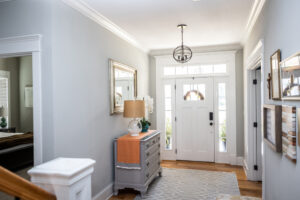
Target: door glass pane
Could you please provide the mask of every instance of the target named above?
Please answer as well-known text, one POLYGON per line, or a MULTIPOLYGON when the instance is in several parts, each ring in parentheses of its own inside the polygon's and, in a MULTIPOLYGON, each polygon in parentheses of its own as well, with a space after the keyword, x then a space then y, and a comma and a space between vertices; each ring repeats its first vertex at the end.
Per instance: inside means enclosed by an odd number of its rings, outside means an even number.
POLYGON ((226 66, 227 68, 226 64, 216 64, 218 65, 214 65, 214 73, 226 73, 226 69, 227 71, 226 66))
POLYGON ((188 70, 187 66, 177 66, 176 69, 176 75, 184 75, 188 74, 188 70))
POLYGON ((213 65, 201 65, 201 72, 202 74, 206 74, 213 73, 213 65))
POLYGON ((165 98, 165 110, 167 111, 171 111, 171 98, 165 98))
POLYGON ((171 111, 165 111, 165 123, 166 139, 166 149, 171 150, 172 148, 172 116, 171 111))
POLYGON ((218 129, 219 143, 219 152, 227 152, 227 125, 226 121, 227 117, 226 106, 226 87, 225 83, 219 83, 218 86, 218 125, 219 131, 218 129))
POLYGON ((219 138, 219 151, 222 152, 227 152, 227 139, 225 138, 219 138))
POLYGON ((164 67, 164 75, 168 76, 169 75, 175 75, 175 67, 164 67))
POLYGON ((183 87, 183 99, 186 101, 203 101, 205 98, 205 84, 184 84, 183 87))
POLYGON ((165 105, 165 149, 170 150, 172 149, 172 91, 171 89, 172 85, 170 84, 168 84, 164 86, 165 95, 164 99, 165 105))
POLYGON ((196 65, 192 66, 188 66, 188 74, 192 75, 196 74, 194 75, 198 74, 201 74, 201 67, 196 65))

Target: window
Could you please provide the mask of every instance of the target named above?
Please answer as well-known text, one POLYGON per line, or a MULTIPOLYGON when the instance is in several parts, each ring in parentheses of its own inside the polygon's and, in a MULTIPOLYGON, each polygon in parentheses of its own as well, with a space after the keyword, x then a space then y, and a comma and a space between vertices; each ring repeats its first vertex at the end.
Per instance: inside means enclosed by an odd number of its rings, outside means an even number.
POLYGON ((4 110, 5 116, 4 116, 6 119, 8 124, 8 113, 9 104, 8 100, 9 92, 9 72, 7 71, 1 71, 0 69, 0 107, 4 106, 5 112, 4 110))
POLYGON ((227 130, 226 121, 227 117, 226 108, 226 84, 224 83, 219 83, 218 86, 218 123, 219 131, 218 129, 219 135, 219 152, 227 152, 227 130))
POLYGON ((222 74, 227 73, 227 65, 225 64, 210 64, 202 65, 198 64, 200 65, 185 65, 169 66, 165 66, 163 72, 164 70, 164 76, 168 76, 185 75, 192 75, 211 74, 222 74))
POLYGON ((172 149, 172 95, 171 84, 168 84, 164 86, 165 102, 165 139, 165 149, 170 150, 172 149))
POLYGON ((184 84, 183 87, 183 99, 186 101, 201 101, 205 99, 205 85, 203 84, 184 84))

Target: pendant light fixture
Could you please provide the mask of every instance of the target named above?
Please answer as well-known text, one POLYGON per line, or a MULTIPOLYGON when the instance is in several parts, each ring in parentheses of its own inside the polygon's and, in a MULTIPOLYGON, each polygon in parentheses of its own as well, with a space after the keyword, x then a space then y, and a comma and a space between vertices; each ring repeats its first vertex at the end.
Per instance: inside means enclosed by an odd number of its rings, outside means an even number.
POLYGON ((180 46, 176 47, 173 52, 173 57, 177 62, 181 63, 185 63, 189 61, 192 57, 192 51, 189 47, 184 45, 183 42, 183 29, 187 27, 187 25, 185 24, 179 24, 177 27, 181 29, 181 38, 182 42, 180 46))

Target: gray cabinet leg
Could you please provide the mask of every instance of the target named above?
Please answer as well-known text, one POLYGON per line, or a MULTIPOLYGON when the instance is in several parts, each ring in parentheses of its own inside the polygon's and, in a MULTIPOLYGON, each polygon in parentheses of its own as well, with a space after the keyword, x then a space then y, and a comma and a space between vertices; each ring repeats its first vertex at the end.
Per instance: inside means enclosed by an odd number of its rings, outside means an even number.
POLYGON ((158 173, 159 177, 162 177, 162 171, 161 169, 158 173))

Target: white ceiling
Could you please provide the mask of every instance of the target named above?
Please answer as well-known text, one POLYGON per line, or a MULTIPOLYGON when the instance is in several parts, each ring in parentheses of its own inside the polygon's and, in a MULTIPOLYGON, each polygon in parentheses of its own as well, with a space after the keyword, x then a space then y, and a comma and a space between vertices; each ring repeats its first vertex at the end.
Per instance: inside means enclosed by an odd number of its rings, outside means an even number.
POLYGON ((191 46, 204 46, 240 43, 245 33, 245 29, 251 9, 255 0, 200 0, 197 2, 190 0, 84 0, 89 6, 103 15, 138 41, 143 48, 152 50, 157 49, 174 48, 180 44, 180 31, 176 26, 180 23, 184 23, 189 26, 185 29, 184 38, 185 44, 191 46))

